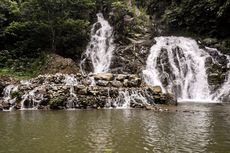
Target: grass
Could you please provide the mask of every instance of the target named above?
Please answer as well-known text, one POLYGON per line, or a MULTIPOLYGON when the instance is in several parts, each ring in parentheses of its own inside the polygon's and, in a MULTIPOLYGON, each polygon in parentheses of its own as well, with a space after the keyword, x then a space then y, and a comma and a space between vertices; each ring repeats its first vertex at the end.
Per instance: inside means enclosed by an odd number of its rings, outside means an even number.
POLYGON ((1 68, 0 71, 0 76, 8 76, 13 77, 19 80, 23 80, 32 78, 34 75, 30 72, 24 72, 26 71, 22 72, 17 72, 9 68, 1 68))

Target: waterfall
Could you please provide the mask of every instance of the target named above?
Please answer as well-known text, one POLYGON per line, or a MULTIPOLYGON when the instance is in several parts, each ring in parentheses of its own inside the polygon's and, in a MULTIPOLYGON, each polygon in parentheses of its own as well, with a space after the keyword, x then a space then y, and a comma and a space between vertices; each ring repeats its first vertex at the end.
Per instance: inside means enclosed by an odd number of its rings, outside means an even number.
POLYGON ((116 108, 120 109, 124 109, 131 108, 131 105, 136 104, 149 105, 149 103, 146 97, 142 95, 142 93, 136 90, 129 91, 127 90, 125 91, 119 91, 119 95, 115 100, 114 104, 116 107, 116 108))
POLYGON ((108 72, 109 70, 114 49, 115 49, 113 34, 113 29, 108 22, 104 19, 103 14, 99 13, 97 15, 97 19, 98 21, 94 24, 92 29, 91 30, 91 39, 88 45, 87 49, 85 53, 85 57, 81 62, 81 66, 82 72, 84 71, 82 67, 83 63, 84 65, 86 61, 88 58, 92 63, 93 68, 93 72, 96 73, 108 72))
POLYGON ((7 102, 11 105, 9 109, 10 110, 5 110, 4 108, 4 111, 9 111, 13 110, 15 101, 16 101, 16 100, 15 96, 14 99, 11 94, 16 91, 18 90, 18 86, 13 85, 9 85, 6 87, 5 88, 3 92, 4 98, 3 96, 3 101, 7 102))
POLYGON ((224 95, 230 95, 229 86, 229 72, 226 76, 226 80, 224 84, 216 91, 212 91, 208 82, 207 65, 206 61, 209 57, 214 63, 215 60, 209 53, 210 48, 201 49, 195 40, 189 38, 179 37, 173 37, 159 37, 155 38, 156 44, 151 47, 149 58, 148 56, 146 68, 143 71, 143 75, 145 82, 152 85, 156 85, 161 86, 164 92, 168 92, 173 93, 177 96, 178 100, 185 101, 212 101, 223 100, 220 98, 224 95))

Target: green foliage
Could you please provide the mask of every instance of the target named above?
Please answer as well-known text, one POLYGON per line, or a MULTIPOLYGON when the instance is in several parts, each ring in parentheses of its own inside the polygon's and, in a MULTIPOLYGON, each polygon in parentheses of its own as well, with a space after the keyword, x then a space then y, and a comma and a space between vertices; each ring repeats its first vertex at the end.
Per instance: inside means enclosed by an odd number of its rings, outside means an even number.
POLYGON ((144 5, 148 7, 148 13, 154 16, 157 20, 164 21, 159 24, 164 24, 168 25, 170 30, 175 32, 180 31, 186 31, 191 32, 198 35, 209 36, 214 37, 225 38, 230 36, 230 31, 228 30, 230 25, 230 13, 229 15, 230 7, 230 0, 203 0, 199 1, 193 0, 182 1, 178 0, 148 0, 144 5))
POLYGON ((37 72, 30 72, 34 69, 34 65, 40 65, 35 61, 39 60, 43 53, 47 54, 50 52, 55 52, 62 55, 76 59, 80 58, 82 51, 84 51, 89 38, 90 30, 90 26, 94 19, 96 7, 96 0, 82 0, 78 1, 66 0, 25 0, 21 1, 15 0, 1 0, 0 7, 0 61, 1 59, 0 68, 8 71, 2 71, 10 74, 23 73, 19 75, 29 74, 28 73, 32 75, 37 72))
MULTIPOLYGON (((46 63, 48 59, 48 55, 43 53, 39 57, 35 58, 20 58, 13 60, 14 59, 8 60, 6 61, 3 66, 0 67, 0 76, 2 75, 11 76, 15 77, 15 78, 20 80, 23 79, 29 79, 37 75, 42 68, 42 66, 46 63)), ((0 54, 0 60, 2 56, 0 54)))
MULTIPOLYGON (((139 35, 144 36, 149 28, 149 14, 160 23, 158 25, 167 25, 168 29, 177 34, 182 33, 191 33, 203 36, 217 37, 229 40, 230 34, 229 28, 230 24, 230 0, 203 0, 199 1, 193 0, 132 0, 132 5, 128 5, 130 0, 1 0, 0 7, 0 74, 5 74, 16 75, 20 77, 28 75, 29 77, 35 75, 39 70, 45 59, 43 54, 47 54, 54 52, 66 57, 69 57, 78 60, 85 49, 89 38, 91 25, 96 21, 95 16, 96 12, 102 12, 104 15, 114 27, 115 31, 115 39, 124 42, 129 38, 134 38, 139 35), (145 12, 148 12, 148 16, 145 12)), ((155 29, 155 22, 151 29, 155 29)))
POLYGON ((62 21, 57 28, 58 31, 60 31, 60 35, 58 36, 56 40, 57 42, 58 53, 64 56, 69 57, 80 58, 82 52, 85 48, 86 47, 89 33, 89 28, 90 23, 87 21, 76 19, 78 20, 72 19, 67 19, 62 21))
POLYGON ((149 16, 145 13, 146 11, 147 10, 143 7, 137 7, 137 5, 134 5, 139 1, 132 1, 132 5, 131 6, 128 0, 126 1, 115 1, 111 3, 111 10, 110 21, 114 27, 116 40, 122 41, 117 43, 126 43, 126 44, 130 43, 130 40, 126 38, 134 38, 134 39, 145 36, 149 27, 150 23, 149 16))

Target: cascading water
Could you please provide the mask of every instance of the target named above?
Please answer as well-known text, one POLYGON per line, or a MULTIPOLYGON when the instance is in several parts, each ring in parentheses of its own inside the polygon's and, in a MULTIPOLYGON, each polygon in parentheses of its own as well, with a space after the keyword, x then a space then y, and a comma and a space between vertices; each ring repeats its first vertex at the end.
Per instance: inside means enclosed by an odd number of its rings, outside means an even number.
POLYGON ((36 78, 26 81, 21 81, 20 84, 16 85, 10 85, 5 88, 3 94, 3 99, 2 99, 4 103, 9 103, 11 107, 10 110, 16 106, 20 101, 20 109, 23 110, 34 110, 38 109, 38 108, 42 102, 47 101, 51 97, 46 97, 50 90, 51 92, 53 97, 59 97, 61 93, 59 92, 64 92, 69 95, 67 100, 66 101, 67 108, 73 108, 74 102, 76 102, 78 99, 77 95, 75 94, 74 87, 78 85, 78 81, 76 76, 74 75, 62 74, 57 74, 53 75, 44 75, 39 76, 36 78), (19 95, 20 99, 17 99, 19 95))
POLYGON ((143 76, 145 80, 148 84, 161 86, 164 92, 171 92, 178 96, 178 100, 185 101, 214 101, 221 100, 222 95, 230 94, 229 87, 229 72, 227 76, 225 84, 224 83, 222 87, 215 91, 211 91, 208 81, 207 69, 206 65, 206 61, 209 57, 215 61, 212 56, 207 52, 208 48, 204 49, 199 48, 199 46, 195 40, 189 38, 179 37, 175 37, 159 37, 155 38, 156 44, 151 47, 151 51, 147 61, 146 69, 143 72, 143 76))
MULTIPOLYGON (((9 85, 4 89, 3 94, 4 96, 3 101, 7 102, 11 104, 11 108, 10 106, 9 112, 10 111, 14 108, 14 104, 16 100, 16 98, 14 97, 12 97, 12 93, 16 91, 17 91, 18 87, 18 86, 13 85, 9 85)), ((4 111, 8 111, 8 110, 4 110, 4 111)))
POLYGON ((144 96, 139 92, 135 90, 134 90, 130 92, 126 90, 127 91, 120 91, 119 94, 118 98, 116 99, 114 105, 115 103, 116 108, 120 109, 124 109, 129 108, 132 106, 130 105, 140 104, 145 105, 149 105, 149 103, 146 97, 144 96))
MULTIPOLYGON (((104 20, 103 14, 99 13, 98 12, 97 17, 98 21, 94 24, 92 29, 91 30, 91 40, 89 44, 85 53, 86 58, 84 58, 81 62, 81 67, 82 67, 88 58, 91 60, 93 67, 93 73, 99 73, 106 72, 108 71, 110 66, 113 53, 113 52, 115 48, 113 34, 113 29, 105 19, 104 20)), ((84 72, 83 68, 80 69, 82 69, 82 72, 84 72)))

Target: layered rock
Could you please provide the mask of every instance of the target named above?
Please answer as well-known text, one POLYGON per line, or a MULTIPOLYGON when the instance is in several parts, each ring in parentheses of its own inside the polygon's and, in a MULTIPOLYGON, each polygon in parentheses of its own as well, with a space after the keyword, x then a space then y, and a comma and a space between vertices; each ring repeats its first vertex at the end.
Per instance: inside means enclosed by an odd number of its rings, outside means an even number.
POLYGON ((9 94, 4 93, 4 97, 1 98, 0 105, 0 109, 8 109, 12 108, 21 109, 26 109, 30 108, 37 109, 62 109, 75 108, 79 109, 94 108, 137 108, 135 107, 142 108, 150 105, 161 104, 176 104, 175 97, 169 94, 163 94, 160 87, 148 86, 143 83, 141 78, 136 75, 113 74, 109 73, 103 73, 99 74, 92 74, 88 76, 84 76, 80 74, 72 75, 61 74, 49 75, 41 75, 36 78, 26 81, 21 81, 20 83, 16 83, 7 93, 9 94))

